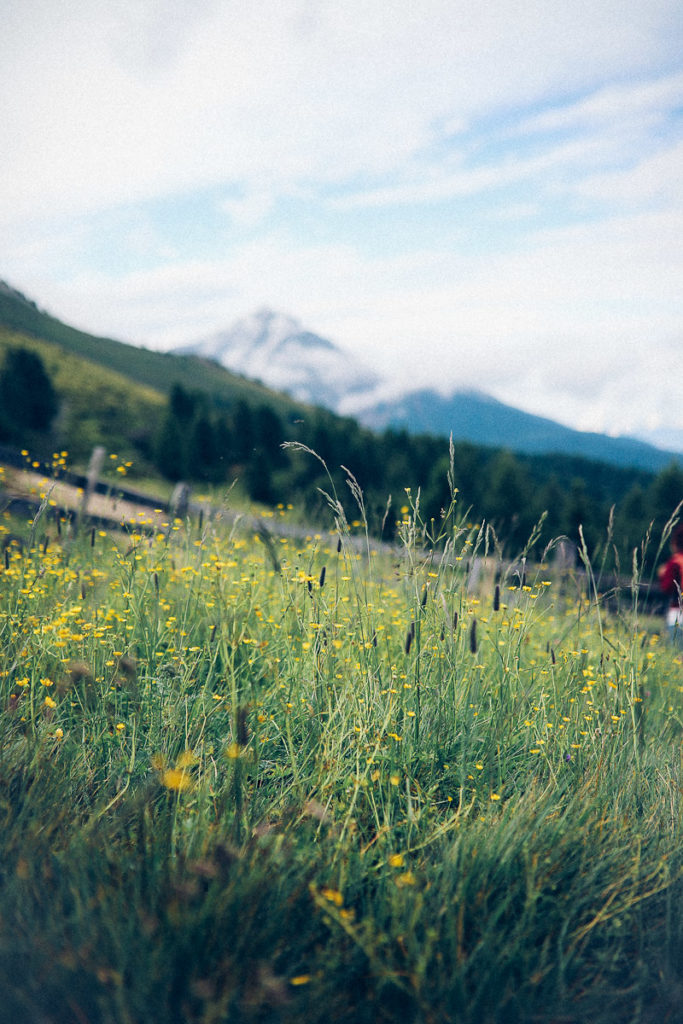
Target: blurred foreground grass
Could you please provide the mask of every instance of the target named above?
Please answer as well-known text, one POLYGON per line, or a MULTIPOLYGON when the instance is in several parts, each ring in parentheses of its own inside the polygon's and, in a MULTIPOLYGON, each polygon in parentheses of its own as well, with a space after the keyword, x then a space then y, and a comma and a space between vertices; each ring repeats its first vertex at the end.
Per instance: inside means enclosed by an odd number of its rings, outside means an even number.
POLYGON ((401 512, 401 546, 391 555, 353 544, 342 508, 330 497, 333 532, 301 540, 177 522, 153 536, 93 533, 76 542, 40 520, 27 529, 5 521, 0 586, 0 846, 0 1019, 19 1022, 392 1022, 680 1022, 683 988, 681 805, 682 663, 625 596, 621 613, 606 615, 596 587, 552 574, 547 564, 503 566, 487 531, 459 521, 455 504, 430 544, 414 502, 401 512), (475 557, 485 557, 481 581, 473 587, 475 557))

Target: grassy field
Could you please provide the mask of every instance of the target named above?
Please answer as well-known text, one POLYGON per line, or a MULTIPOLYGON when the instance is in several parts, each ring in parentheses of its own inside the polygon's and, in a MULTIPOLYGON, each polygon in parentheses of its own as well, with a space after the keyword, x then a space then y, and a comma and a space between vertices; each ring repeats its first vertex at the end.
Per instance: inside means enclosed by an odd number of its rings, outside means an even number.
POLYGON ((405 499, 395 553, 376 552, 363 530, 362 495, 356 491, 358 528, 330 495, 330 532, 300 540, 244 533, 218 519, 202 528, 175 521, 148 538, 92 532, 75 541, 44 514, 30 525, 1 520, 0 663, 0 1020, 100 1024, 259 1022, 423 1022, 427 1024, 680 1022, 683 988, 681 797, 683 661, 626 593, 609 615, 599 595, 599 566, 580 577, 553 573, 551 557, 503 567, 490 531, 460 520, 457 503, 444 516, 439 537, 426 537, 416 500, 405 499))

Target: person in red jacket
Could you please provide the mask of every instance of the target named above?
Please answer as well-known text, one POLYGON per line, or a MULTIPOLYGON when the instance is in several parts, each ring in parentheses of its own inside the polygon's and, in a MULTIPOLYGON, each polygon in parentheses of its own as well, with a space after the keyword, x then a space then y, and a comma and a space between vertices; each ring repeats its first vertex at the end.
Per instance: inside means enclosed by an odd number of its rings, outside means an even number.
POLYGON ((667 623, 672 640, 679 646, 683 646, 683 523, 676 526, 671 536, 671 548, 672 554, 668 561, 657 571, 661 590, 669 597, 669 607, 667 613, 667 623))

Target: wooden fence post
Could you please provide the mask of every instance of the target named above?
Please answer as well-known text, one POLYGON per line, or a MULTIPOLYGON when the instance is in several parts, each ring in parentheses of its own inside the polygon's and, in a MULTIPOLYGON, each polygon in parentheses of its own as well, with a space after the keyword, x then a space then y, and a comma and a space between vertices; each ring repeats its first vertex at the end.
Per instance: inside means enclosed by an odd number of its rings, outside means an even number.
POLYGON ((169 504, 169 508, 172 518, 177 519, 185 519, 189 510, 190 492, 190 488, 187 483, 180 481, 174 487, 169 504))
POLYGON ((105 447, 97 445, 93 450, 90 459, 87 471, 87 478, 86 485, 84 489, 76 521, 76 533, 78 530, 83 520, 86 516, 89 502, 100 475, 105 455, 105 447))

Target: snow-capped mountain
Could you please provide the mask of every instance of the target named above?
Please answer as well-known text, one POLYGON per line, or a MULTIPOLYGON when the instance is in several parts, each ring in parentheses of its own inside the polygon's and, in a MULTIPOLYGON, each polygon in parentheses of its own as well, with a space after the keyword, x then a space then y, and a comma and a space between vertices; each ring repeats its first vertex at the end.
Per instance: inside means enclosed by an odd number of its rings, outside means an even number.
POLYGON ((177 350, 179 354, 189 354, 211 359, 233 371, 258 380, 303 402, 325 407, 343 415, 353 416, 370 429, 405 429, 410 433, 429 433, 496 447, 507 447, 526 454, 561 453, 654 471, 664 468, 675 456, 632 438, 616 438, 576 430, 507 405, 492 397, 470 389, 456 389, 446 395, 429 388, 409 390, 394 381, 381 380, 376 373, 326 339, 304 329, 297 319, 263 308, 229 329, 177 350))
POLYGON ((177 350, 180 354, 191 354, 214 360, 234 372, 260 380, 269 387, 286 392, 298 400, 338 410, 343 399, 353 396, 370 395, 379 384, 379 379, 373 371, 326 339, 304 329, 300 322, 286 315, 264 308, 234 324, 231 328, 177 350))

